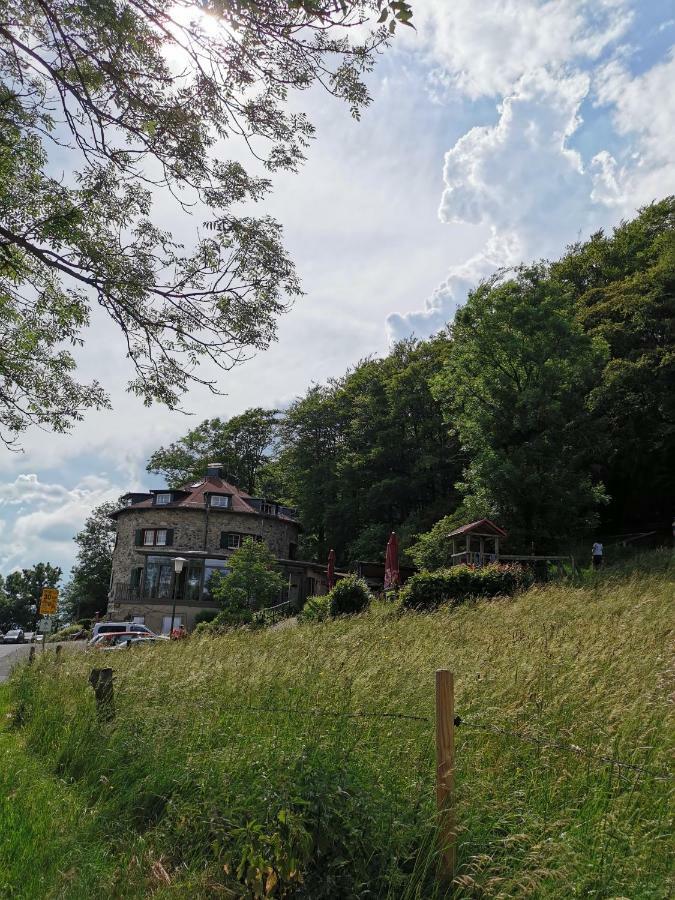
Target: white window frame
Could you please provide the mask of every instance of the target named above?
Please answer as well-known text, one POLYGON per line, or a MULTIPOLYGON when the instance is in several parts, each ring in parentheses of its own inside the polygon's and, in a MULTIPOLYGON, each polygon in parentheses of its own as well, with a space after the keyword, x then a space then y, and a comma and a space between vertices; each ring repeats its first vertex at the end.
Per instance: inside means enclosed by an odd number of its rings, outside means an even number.
POLYGON ((210 506, 220 508, 229 508, 230 504, 230 497, 227 495, 210 495, 210 506))
POLYGON ((156 529, 143 529, 143 546, 154 546, 156 537, 156 529))
POLYGON ((223 549, 229 549, 234 550, 239 549, 242 545, 242 535, 238 533, 228 532, 226 535, 226 547, 223 549), (230 542, 236 539, 236 543, 232 543, 230 542))
POLYGON ((164 528, 155 529, 155 546, 167 546, 168 529, 164 528), (163 535, 163 540, 160 540, 160 535, 163 535))
POLYGON ((155 498, 155 505, 169 505, 172 501, 172 493, 158 493, 155 498))

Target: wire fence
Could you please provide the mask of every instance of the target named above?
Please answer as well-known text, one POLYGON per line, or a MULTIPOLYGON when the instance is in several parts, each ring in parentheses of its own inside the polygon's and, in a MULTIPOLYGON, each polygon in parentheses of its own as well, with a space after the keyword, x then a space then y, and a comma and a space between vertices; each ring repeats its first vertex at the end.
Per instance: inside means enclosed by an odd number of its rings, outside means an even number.
MULTIPOLYGON (((526 735, 498 725, 482 722, 470 721, 458 715, 453 718, 454 726, 477 730, 518 741, 528 745, 585 758, 601 764, 641 774, 663 781, 675 779, 675 774, 635 763, 628 762, 617 757, 594 753, 576 744, 568 744, 534 735, 526 735)), ((379 712, 366 710, 343 712, 315 707, 302 709, 296 706, 284 707, 227 704, 229 710, 280 715, 295 715, 334 719, 347 719, 398 720, 419 722, 431 726, 435 723, 433 717, 394 711, 379 712)))

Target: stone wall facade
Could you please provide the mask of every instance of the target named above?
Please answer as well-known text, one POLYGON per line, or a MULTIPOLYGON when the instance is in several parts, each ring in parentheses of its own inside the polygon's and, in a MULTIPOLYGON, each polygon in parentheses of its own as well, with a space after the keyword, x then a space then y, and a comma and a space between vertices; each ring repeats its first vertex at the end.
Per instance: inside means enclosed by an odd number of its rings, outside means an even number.
MULTIPOLYGON (((301 603, 309 592, 322 592, 322 568, 303 563, 294 564, 288 559, 294 556, 300 529, 298 523, 267 515, 236 512, 230 509, 171 507, 123 509, 117 517, 117 534, 114 552, 107 619, 122 620, 141 616, 152 630, 161 631, 163 617, 171 616, 171 603, 166 600, 149 600, 139 596, 124 595, 129 591, 133 571, 144 567, 148 555, 202 559, 212 558, 225 560, 235 551, 221 548, 221 532, 230 532, 261 538, 277 559, 289 561, 281 567, 289 582, 288 598, 301 603), (170 529, 174 532, 171 546, 155 547, 137 546, 134 542, 138 529, 170 529)), ((182 623, 189 629, 193 626, 195 614, 203 609, 215 609, 216 605, 204 599, 193 603, 181 602, 179 597, 175 614, 182 616, 182 623)))

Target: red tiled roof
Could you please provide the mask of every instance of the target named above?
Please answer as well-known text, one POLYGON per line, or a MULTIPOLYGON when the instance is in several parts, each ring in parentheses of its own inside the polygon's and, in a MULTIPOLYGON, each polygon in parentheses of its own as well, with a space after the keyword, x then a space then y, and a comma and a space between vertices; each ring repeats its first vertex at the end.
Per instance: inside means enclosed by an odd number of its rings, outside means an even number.
POLYGON ((506 538, 507 534, 506 532, 490 520, 485 518, 462 526, 450 532, 447 537, 453 537, 475 531, 482 530, 485 532, 506 538))
MULTIPOLYGON (((122 508, 113 513, 111 517, 115 517, 127 510, 134 510, 148 508, 164 509, 187 508, 196 508, 203 509, 206 504, 206 493, 231 495, 231 503, 227 510, 233 512, 260 515, 263 514, 247 503, 252 499, 251 495, 234 485, 218 477, 212 476, 207 476, 199 483, 188 484, 175 489, 155 490, 151 493, 183 493, 184 495, 170 503, 156 506, 152 497, 122 508)), ((276 518, 286 521, 297 522, 292 517, 281 514, 276 518)))

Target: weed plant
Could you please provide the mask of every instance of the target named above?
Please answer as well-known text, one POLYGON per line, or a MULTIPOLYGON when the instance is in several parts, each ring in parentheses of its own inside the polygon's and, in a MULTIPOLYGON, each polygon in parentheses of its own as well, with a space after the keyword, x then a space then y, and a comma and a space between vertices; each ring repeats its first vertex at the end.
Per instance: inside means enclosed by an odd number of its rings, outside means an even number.
POLYGON ((668 554, 652 554, 643 568, 595 574, 582 583, 539 586, 512 598, 472 602, 423 614, 376 602, 362 615, 257 632, 243 631, 112 653, 46 652, 16 672, 5 692, 11 715, 1 736, 5 750, 2 786, 0 846, 0 885, 8 897, 256 897, 353 898, 520 897, 667 898, 670 894, 669 763, 668 703, 674 573, 668 554), (459 828, 457 873, 452 886, 439 879, 434 794, 434 670, 447 667, 455 673, 456 711, 466 723, 456 729, 456 816, 459 828), (92 665, 114 667, 116 721, 99 723, 87 677, 92 665), (41 878, 24 888, 24 867, 33 855, 42 865, 41 878), (64 803, 35 803, 32 787, 52 798, 62 793, 64 803), (580 750, 638 767, 626 768, 581 754, 580 750), (52 832, 55 849, 46 851, 43 841, 52 832))

